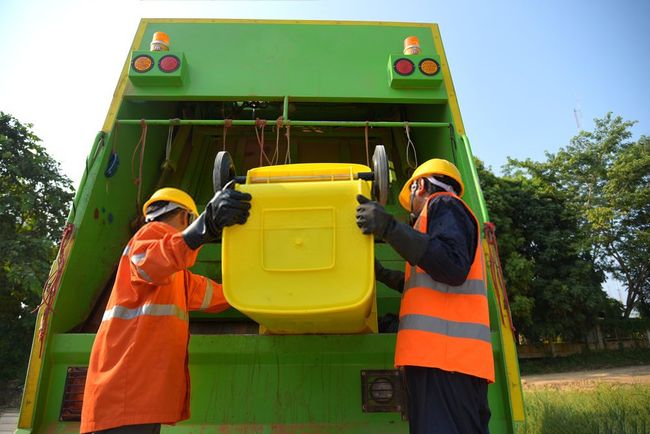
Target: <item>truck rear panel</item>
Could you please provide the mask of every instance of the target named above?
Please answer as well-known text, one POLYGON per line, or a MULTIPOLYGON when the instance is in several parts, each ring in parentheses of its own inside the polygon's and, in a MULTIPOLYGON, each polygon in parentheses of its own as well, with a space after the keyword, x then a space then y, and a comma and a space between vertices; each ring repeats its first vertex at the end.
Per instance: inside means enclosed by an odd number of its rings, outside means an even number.
MULTIPOLYGON (((397 194, 416 164, 435 157, 449 159, 459 167, 467 189, 464 198, 483 225, 488 218, 437 25, 407 23, 145 19, 140 24, 103 127, 91 149, 69 219, 64 243, 43 296, 47 302, 39 312, 19 423, 19 432, 79 432, 79 422, 74 420, 81 404, 84 371, 121 253, 136 227, 142 204, 159 186, 175 186, 190 193, 201 210, 212 194, 212 163, 218 150, 229 150, 239 174, 269 162, 342 162, 367 164, 375 144, 385 145, 392 166, 388 209, 404 221, 407 216, 397 202, 397 194), (402 41, 409 36, 418 36, 423 53, 413 65, 418 75, 402 76, 391 69, 402 56, 402 41), (135 58, 147 55, 153 33, 161 30, 170 36, 170 52, 151 54, 151 70, 136 72, 135 58), (427 78, 417 68, 424 57, 437 62, 440 71, 427 78), (176 69, 166 74, 160 70, 164 55, 173 55, 176 69)), ((400 379, 393 369, 395 333, 277 336, 260 335, 257 324, 232 309, 222 314, 191 314, 190 325, 191 419, 163 430, 167 432, 224 432, 389 433, 408 432, 400 379), (391 397, 372 394, 374 386, 391 387, 391 397)), ((492 433, 515 433, 523 421, 523 404, 514 342, 502 291, 489 279, 489 297, 492 339, 497 381, 489 387, 492 433)), ((221 281, 221 246, 204 246, 193 271, 221 281)), ((399 312, 400 294, 377 283, 378 316, 399 312)), ((375 243, 375 254, 386 267, 403 269, 403 260, 385 243, 375 243)), ((96 67, 101 67, 101 53, 97 53, 96 67)))

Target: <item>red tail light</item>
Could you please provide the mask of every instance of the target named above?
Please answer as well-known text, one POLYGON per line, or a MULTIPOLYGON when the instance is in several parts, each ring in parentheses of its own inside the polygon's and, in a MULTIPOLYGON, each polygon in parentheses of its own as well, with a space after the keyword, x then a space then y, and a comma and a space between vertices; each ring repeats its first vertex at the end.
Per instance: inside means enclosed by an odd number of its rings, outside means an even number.
POLYGON ((394 69, 397 74, 405 76, 410 75, 414 72, 415 68, 414 63, 410 60, 405 58, 401 58, 396 60, 393 65, 394 69))
POLYGON ((175 71, 180 68, 181 62, 179 58, 173 55, 167 55, 162 57, 159 62, 159 66, 160 70, 166 73, 170 73, 175 71))

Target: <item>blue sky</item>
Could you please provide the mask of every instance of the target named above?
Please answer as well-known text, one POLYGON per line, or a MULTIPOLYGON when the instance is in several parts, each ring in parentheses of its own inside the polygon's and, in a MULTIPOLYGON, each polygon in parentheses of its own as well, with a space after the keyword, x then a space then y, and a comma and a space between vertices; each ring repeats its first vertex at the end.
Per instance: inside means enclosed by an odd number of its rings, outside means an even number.
POLYGON ((594 119, 611 110, 627 119, 639 121, 633 133, 650 135, 650 1, 500 1, 324 1, 104 0, 0 0, 0 110, 10 113, 23 122, 33 123, 35 131, 51 154, 62 163, 62 170, 77 183, 95 134, 101 127, 140 17, 295 19, 432 22, 439 23, 467 132, 476 155, 498 172, 508 157, 542 159, 545 151, 553 152, 566 145, 577 130, 574 108, 580 110, 582 128, 591 129, 594 119))
POLYGON ((574 109, 579 109, 583 129, 591 128, 593 118, 602 116, 610 110, 628 119, 640 121, 633 131, 637 135, 650 133, 650 1, 412 1, 403 3, 384 1, 256 1, 124 0, 102 1, 63 0, 0 0, 0 34, 3 56, 0 71, 0 109, 34 125, 35 130, 55 157, 62 162, 64 171, 76 182, 82 173, 84 159, 95 133, 101 126, 140 17, 182 17, 357 20, 437 22, 440 26, 467 131, 475 154, 497 171, 508 157, 542 159, 545 151, 554 151, 565 145, 577 131, 574 109), (86 74, 75 74, 73 68, 79 52, 101 52, 103 57, 86 74), (62 121, 64 115, 78 121, 74 128, 62 121))

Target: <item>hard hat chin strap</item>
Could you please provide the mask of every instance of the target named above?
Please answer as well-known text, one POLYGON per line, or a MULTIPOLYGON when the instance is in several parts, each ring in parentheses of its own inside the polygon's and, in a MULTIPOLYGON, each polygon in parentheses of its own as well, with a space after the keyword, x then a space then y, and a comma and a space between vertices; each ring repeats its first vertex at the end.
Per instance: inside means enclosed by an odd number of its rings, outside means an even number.
MULTIPOLYGON (((410 189, 410 217, 413 222, 417 217, 414 212, 413 205, 414 207, 414 200, 417 193, 418 185, 418 180, 423 178, 418 178, 412 182, 410 189)), ((457 194, 453 187, 439 180, 432 176, 425 177, 429 182, 443 190, 450 193, 457 194)))
POLYGON ((448 192, 456 194, 456 193, 453 187, 440 181, 434 177, 432 176, 425 178, 434 185, 448 192))
POLYGON ((418 185, 418 180, 416 179, 411 183, 410 190, 410 211, 411 215, 413 215, 413 211, 414 201, 417 191, 418 185))
POLYGON ((178 208, 185 209, 184 207, 180 205, 173 202, 169 202, 169 203, 146 214, 145 222, 150 222, 161 216, 178 208))

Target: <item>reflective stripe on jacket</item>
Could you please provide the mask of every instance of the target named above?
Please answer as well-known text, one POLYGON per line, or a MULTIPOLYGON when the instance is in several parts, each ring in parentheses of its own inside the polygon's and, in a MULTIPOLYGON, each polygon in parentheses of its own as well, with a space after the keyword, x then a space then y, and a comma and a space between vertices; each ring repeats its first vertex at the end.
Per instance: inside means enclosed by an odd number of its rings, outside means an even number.
MULTIPOLYGON (((419 267, 406 264, 405 279, 405 287, 400 310, 400 323, 397 338, 395 361, 396 366, 417 366, 437 368, 452 372, 459 372, 482 378, 494 383, 494 365, 491 341, 484 261, 479 232, 477 234, 477 247, 469 273, 464 283, 458 286, 453 286, 437 281, 419 267)), ((459 200, 465 207, 476 223, 477 233, 479 226, 478 221, 473 213, 461 199, 451 193, 434 193, 430 196, 414 226, 418 231, 426 233, 428 226, 428 204, 433 198, 443 195, 449 195, 459 200)))
POLYGON ((128 425, 155 423, 174 423, 189 418, 189 379, 187 346, 189 339, 188 310, 219 312, 229 307, 223 295, 221 285, 205 277, 193 274, 186 269, 195 263, 198 251, 191 250, 184 241, 181 233, 165 223, 151 222, 140 229, 126 247, 120 260, 115 283, 92 349, 85 388, 80 432, 84 433, 128 425))

